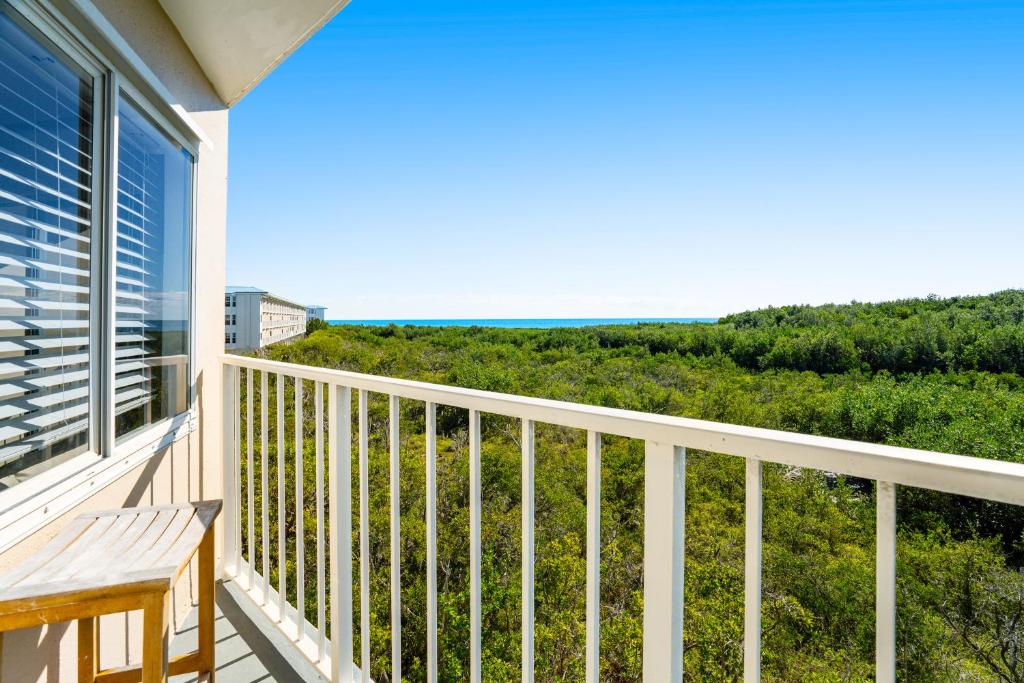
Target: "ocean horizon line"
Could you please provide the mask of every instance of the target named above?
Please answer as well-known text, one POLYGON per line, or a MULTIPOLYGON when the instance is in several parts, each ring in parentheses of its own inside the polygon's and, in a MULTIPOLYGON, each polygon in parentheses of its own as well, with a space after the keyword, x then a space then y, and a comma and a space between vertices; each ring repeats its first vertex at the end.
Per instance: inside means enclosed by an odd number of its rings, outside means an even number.
POLYGON ((373 326, 377 327, 393 325, 400 326, 447 327, 482 327, 546 329, 564 327, 586 327, 602 325, 632 325, 642 323, 710 324, 717 322, 719 318, 707 317, 608 317, 606 318, 433 318, 331 319, 325 321, 332 325, 373 326))

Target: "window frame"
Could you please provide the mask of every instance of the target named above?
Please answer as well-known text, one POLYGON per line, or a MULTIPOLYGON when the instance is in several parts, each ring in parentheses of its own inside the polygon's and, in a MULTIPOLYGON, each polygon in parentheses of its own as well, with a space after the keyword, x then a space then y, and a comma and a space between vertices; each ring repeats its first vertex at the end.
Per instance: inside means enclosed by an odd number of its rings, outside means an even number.
MULTIPOLYGON (((140 60, 134 69, 118 68, 117 60, 86 38, 82 30, 45 0, 0 0, 0 4, 55 47, 62 56, 93 79, 93 149, 89 316, 89 418, 86 450, 0 493, 0 553, 160 451, 197 429, 196 297, 198 217, 198 183, 201 137, 194 124, 182 116, 171 102, 147 96, 144 90, 160 94, 167 92, 140 60), (191 156, 189 222, 187 391, 185 411, 144 426, 117 443, 115 437, 116 262, 118 169, 118 103, 123 97, 152 121, 157 129, 191 156)), ((94 22, 88 28, 99 33, 112 53, 124 42, 111 28, 94 22)))
MULTIPOLYGON (((186 387, 186 413, 194 408, 196 379, 195 357, 196 339, 195 331, 196 307, 195 287, 196 279, 196 264, 195 247, 197 236, 198 147, 176 133, 168 120, 126 79, 116 71, 111 71, 110 132, 108 143, 108 181, 104 189, 109 192, 108 220, 104 225, 104 237, 109 241, 104 251, 103 264, 104 304, 103 328, 108 340, 116 339, 116 303, 118 158, 119 116, 117 105, 123 99, 148 118, 155 128, 188 153, 191 161, 189 186, 188 273, 188 337, 186 387)), ((103 379, 106 392, 103 397, 103 434, 100 454, 113 453, 128 443, 132 443, 136 435, 145 433, 172 421, 175 416, 163 418, 127 434, 123 442, 118 445, 115 425, 116 392, 115 387, 116 369, 115 354, 116 342, 111 341, 110 346, 104 345, 103 379)))

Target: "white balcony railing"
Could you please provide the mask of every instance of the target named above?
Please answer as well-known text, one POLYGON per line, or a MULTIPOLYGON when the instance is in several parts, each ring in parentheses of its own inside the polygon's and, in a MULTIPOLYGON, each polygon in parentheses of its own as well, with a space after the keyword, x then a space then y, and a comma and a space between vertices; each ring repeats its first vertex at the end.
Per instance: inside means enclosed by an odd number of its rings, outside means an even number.
MULTIPOLYGON (((877 481, 876 618, 876 681, 895 681, 896 485, 905 485, 1024 506, 1024 465, 726 424, 502 394, 227 355, 223 359, 225 452, 226 574, 237 580, 305 655, 333 681, 369 680, 369 637, 361 638, 362 653, 353 653, 354 624, 358 618, 363 635, 369 630, 368 503, 368 392, 389 396, 392 680, 401 680, 401 587, 399 503, 399 398, 425 402, 427 670, 428 681, 437 681, 436 406, 445 405, 469 410, 470 512, 470 679, 481 681, 481 557, 480 414, 485 413, 518 418, 522 424, 522 680, 533 681, 534 511, 534 423, 547 423, 587 431, 586 680, 595 683, 599 678, 600 490, 602 433, 645 441, 643 671, 645 681, 681 681, 683 654, 685 463, 687 447, 746 459, 744 680, 760 681, 762 502, 762 462, 777 463, 869 479, 877 481), (262 491, 268 491, 268 390, 270 377, 276 387, 294 386, 296 506, 303 500, 303 381, 314 383, 317 529, 315 549, 304 548, 301 509, 296 509, 296 605, 287 601, 285 525, 279 525, 277 541, 269 538, 268 497, 264 494, 260 511, 254 510, 254 382, 259 381, 262 491), (357 393, 360 575, 355 583, 352 573, 352 549, 351 436, 353 390, 357 393), (304 587, 308 580, 317 583, 316 624, 305 621, 304 587), (270 547, 276 542, 279 585, 271 587, 270 547), (246 387, 246 443, 241 443, 241 381, 246 387), (316 552, 317 576, 304 577, 305 552, 316 552), (248 552, 243 554, 242 505, 246 505, 248 552), (352 614, 354 582, 360 592, 361 615, 352 614), (258 520, 263 557, 252 556, 258 520), (328 453, 328 487, 324 492, 325 434, 328 453), (246 459, 247 482, 240 482, 242 458, 246 459), (329 511, 329 538, 325 537, 324 507, 329 511), (325 577, 327 553, 333 572, 325 577)), ((284 518, 285 391, 276 391, 277 516, 284 518)))

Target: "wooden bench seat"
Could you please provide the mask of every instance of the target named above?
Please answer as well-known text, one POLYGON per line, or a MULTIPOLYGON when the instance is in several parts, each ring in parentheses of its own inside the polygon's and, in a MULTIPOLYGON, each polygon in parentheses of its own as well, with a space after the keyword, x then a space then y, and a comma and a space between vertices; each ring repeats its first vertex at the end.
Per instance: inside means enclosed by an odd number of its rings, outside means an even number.
POLYGON ((124 682, 163 683, 169 675, 192 672, 213 676, 214 545, 213 524, 222 507, 221 500, 186 504, 114 510, 83 514, 72 521, 55 538, 29 559, 0 577, 0 631, 78 619, 79 681, 110 683, 124 682), (143 609, 143 665, 100 671, 98 667, 99 615, 143 609), (198 550, 199 650, 169 662, 170 591, 198 550))

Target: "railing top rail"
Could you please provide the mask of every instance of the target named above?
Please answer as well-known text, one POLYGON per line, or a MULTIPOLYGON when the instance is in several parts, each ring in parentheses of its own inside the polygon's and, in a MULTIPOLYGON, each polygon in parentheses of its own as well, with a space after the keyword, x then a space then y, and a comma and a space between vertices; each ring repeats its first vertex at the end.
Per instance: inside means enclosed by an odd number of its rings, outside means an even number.
POLYGON ((802 467, 1020 505, 1024 505, 1024 464, 1014 463, 731 424, 484 391, 226 354, 221 356, 223 364, 276 373, 411 399, 574 428, 793 466, 802 467))

